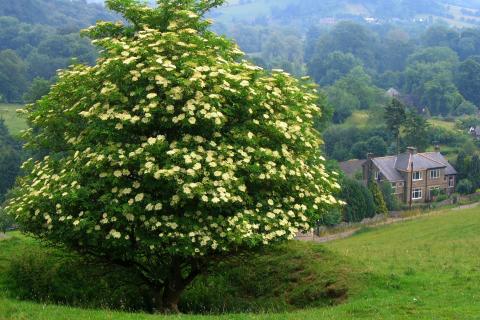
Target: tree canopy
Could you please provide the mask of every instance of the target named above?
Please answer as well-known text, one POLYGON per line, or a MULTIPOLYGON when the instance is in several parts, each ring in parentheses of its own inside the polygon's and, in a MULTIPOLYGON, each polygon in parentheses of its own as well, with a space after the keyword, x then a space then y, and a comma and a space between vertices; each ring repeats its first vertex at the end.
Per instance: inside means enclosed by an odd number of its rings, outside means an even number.
POLYGON ((176 310, 180 294, 195 276, 218 259, 296 237, 298 231, 307 230, 338 202, 333 195, 339 187, 334 174, 329 173, 319 152, 322 141, 314 126, 314 119, 321 116, 315 85, 307 79, 297 80, 279 69, 269 73, 242 59, 242 52, 232 42, 209 31, 209 22, 201 17, 209 9, 223 0, 161 0, 154 9, 133 0, 108 0, 107 5, 124 17, 127 23, 101 22, 85 31, 103 51, 95 66, 76 64, 58 74, 58 81, 46 96, 26 108, 25 114, 31 126, 26 135, 26 146, 34 151, 48 152, 48 156, 30 159, 23 164, 25 175, 20 178, 6 209, 29 232, 38 237, 90 256, 137 269, 156 293, 159 310, 176 310))

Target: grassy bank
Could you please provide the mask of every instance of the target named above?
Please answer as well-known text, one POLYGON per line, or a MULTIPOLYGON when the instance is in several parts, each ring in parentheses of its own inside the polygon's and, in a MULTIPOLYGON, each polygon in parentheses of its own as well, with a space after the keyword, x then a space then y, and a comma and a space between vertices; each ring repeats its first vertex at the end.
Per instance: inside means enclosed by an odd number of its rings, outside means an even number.
POLYGON ((17 113, 16 110, 23 107, 23 105, 15 104, 4 104, 0 103, 0 118, 4 119, 7 126, 10 131, 12 135, 19 135, 20 131, 26 128, 26 124, 25 120, 20 117, 17 113))
MULTIPOLYGON (((446 210, 415 220, 393 225, 365 230, 350 238, 323 245, 310 245, 312 249, 316 247, 335 253, 342 260, 351 261, 352 270, 357 270, 354 279, 361 279, 355 284, 361 287, 350 292, 349 299, 343 304, 333 306, 313 308, 300 311, 257 314, 229 314, 217 316, 199 316, 187 315, 166 317, 141 314, 115 313, 107 311, 81 310, 16 301, 3 295, 0 299, 0 319, 120 319, 301 319, 473 319, 477 319, 480 312, 480 257, 478 253, 480 242, 480 207, 462 210, 446 210)), ((19 250, 24 243, 23 239, 8 250, 19 250)), ((5 261, 4 247, 2 243, 0 263, 5 261)), ((315 263, 321 264, 321 256, 315 263)))
MULTIPOLYGON (((217 267, 211 275, 198 277, 191 287, 184 293, 180 307, 184 311, 192 313, 221 314, 247 312, 263 313, 270 312, 290 312, 307 308, 327 307, 341 303, 359 287, 348 262, 324 247, 309 243, 294 241, 247 257, 228 260, 217 267)), ((71 255, 67 255, 56 249, 42 247, 37 241, 25 237, 18 233, 11 233, 9 239, 0 241, 0 287, 3 291, 0 296, 0 317, 10 314, 6 319, 16 319, 17 313, 26 314, 30 317, 38 311, 38 304, 24 303, 16 300, 32 300, 37 302, 51 304, 55 303, 86 308, 110 308, 130 310, 151 310, 151 293, 142 284, 142 280, 129 270, 112 267, 106 270, 104 266, 87 263, 71 255)), ((69 312, 70 308, 49 308, 53 312, 69 312)), ((46 313, 48 319, 59 317, 46 313)))

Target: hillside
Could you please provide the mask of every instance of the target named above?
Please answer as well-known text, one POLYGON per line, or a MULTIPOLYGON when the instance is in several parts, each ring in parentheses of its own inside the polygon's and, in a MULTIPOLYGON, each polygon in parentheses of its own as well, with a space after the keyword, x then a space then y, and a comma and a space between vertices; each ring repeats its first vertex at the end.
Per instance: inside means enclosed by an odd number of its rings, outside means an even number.
POLYGON ((348 0, 335 1, 331 0, 320 1, 308 0, 299 1, 295 0, 231 0, 228 4, 217 10, 213 16, 220 22, 228 24, 243 21, 262 24, 271 23, 300 25, 306 27, 312 24, 320 24, 329 25, 339 20, 348 19, 352 20, 365 21, 369 23, 396 22, 404 21, 426 23, 431 23, 440 19, 447 23, 455 26, 464 27, 472 26, 478 23, 478 16, 473 15, 479 7, 478 1, 461 1, 427 0, 414 1, 410 0, 368 0, 364 1, 348 0))
POLYGON ((93 24, 98 20, 113 20, 113 15, 105 10, 102 4, 88 4, 84 1, 80 0, 75 0, 71 1, 67 0, 2 0, 0 3, 0 16, 7 16, 16 18, 21 22, 32 24, 39 24, 63 28, 80 28, 89 26, 93 24))
MULTIPOLYGON (((469 209, 457 210, 445 210, 431 214, 416 220, 374 229, 366 229, 350 238, 323 245, 313 245, 330 250, 351 262, 355 270, 364 270, 355 276, 363 279, 361 287, 353 293, 345 303, 334 307, 313 309, 288 313, 252 315, 246 314, 236 315, 235 319, 365 319, 383 319, 387 318, 408 319, 456 319, 475 319, 480 309, 477 304, 473 303, 480 288, 480 276, 477 271, 478 267, 477 249, 480 244, 480 236, 477 231, 480 227, 480 207, 473 207, 469 209)), ((0 299, 0 312, 2 320, 19 319, 46 319, 50 320, 65 319, 152 319, 232 319, 232 315, 216 316, 199 316, 188 315, 169 317, 75 309, 64 307, 49 306, 13 300, 2 295, 0 299)), ((10 243, 8 240, 0 243, 0 252, 7 253, 24 247, 26 243, 20 242, 10 243)), ((7 261, 2 257, 0 266, 7 261)))
MULTIPOLYGON (((53 82, 57 70, 62 69, 72 63, 72 58, 81 63, 94 64, 98 52, 89 42, 79 34, 80 29, 94 24, 99 20, 116 20, 115 16, 109 12, 100 4, 88 4, 82 0, 1 0, 0 5, 0 102, 6 102, 13 103, 24 102, 23 94, 33 87, 33 91, 29 93, 31 97, 38 98, 47 92, 37 90, 39 81, 53 82), (38 80, 36 86, 34 80, 38 80)), ((49 87, 43 83, 43 88, 49 87)))

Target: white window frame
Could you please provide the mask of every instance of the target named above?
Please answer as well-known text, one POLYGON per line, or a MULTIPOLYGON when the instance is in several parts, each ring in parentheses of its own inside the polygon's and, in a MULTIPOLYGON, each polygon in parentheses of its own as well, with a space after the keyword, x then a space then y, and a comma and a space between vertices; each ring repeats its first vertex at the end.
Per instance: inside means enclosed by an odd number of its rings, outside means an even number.
POLYGON ((414 188, 412 191, 412 200, 418 200, 423 199, 423 192, 422 188, 414 188), (417 194, 417 196, 414 195, 417 194))
POLYGON ((435 169, 430 171, 430 179, 432 180, 436 180, 440 178, 440 169, 435 169))
POLYGON ((420 171, 415 171, 412 173, 412 177, 413 181, 422 181, 423 179, 423 173, 420 171), (414 177, 418 174, 418 178, 414 177))
POLYGON ((375 180, 378 181, 380 176, 380 172, 376 170, 375 169, 374 174, 375 180))
POLYGON ((448 180, 448 187, 450 187, 451 188, 455 186, 455 177, 449 177, 448 180))
POLYGON ((391 185, 393 192, 392 194, 397 194, 397 184, 396 182, 392 182, 391 185))

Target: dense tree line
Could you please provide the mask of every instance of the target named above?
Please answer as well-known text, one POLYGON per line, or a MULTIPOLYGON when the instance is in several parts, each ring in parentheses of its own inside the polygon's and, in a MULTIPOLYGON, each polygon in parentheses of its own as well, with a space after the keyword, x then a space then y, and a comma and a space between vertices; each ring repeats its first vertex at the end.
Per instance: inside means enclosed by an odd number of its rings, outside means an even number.
POLYGON ((427 29, 421 26, 410 29, 400 25, 389 24, 373 25, 350 21, 340 22, 331 28, 309 25, 309 30, 305 32, 300 28, 287 28, 278 26, 268 21, 261 22, 257 21, 250 24, 233 24, 216 27, 223 33, 236 39, 251 60, 268 69, 280 68, 296 75, 308 74, 319 84, 327 97, 334 111, 332 121, 337 124, 342 123, 357 109, 365 110, 380 109, 390 102, 385 96, 385 91, 393 87, 399 92, 404 103, 411 106, 423 115, 458 116, 476 114, 480 103, 480 84, 480 29, 457 29, 435 24, 427 29))
POLYGON ((100 5, 88 4, 84 1, 72 1, 56 0, 52 1, 40 0, 5 0, 0 3, 0 101, 13 102, 21 102, 23 95, 32 84, 35 78, 51 81, 58 69, 64 68, 74 61, 91 64, 95 61, 97 53, 87 40, 80 37, 79 30, 94 23, 97 19, 105 19, 110 20, 115 18, 100 5))
POLYGON ((0 118, 0 204, 5 200, 5 196, 8 191, 12 186, 19 172, 19 168, 21 159, 21 151, 20 145, 9 133, 7 128, 4 123, 5 122, 0 118))
MULTIPOLYGON (((378 102, 370 100, 367 105, 349 102, 346 96, 342 100, 336 97, 349 95, 364 97, 366 91, 373 92, 379 88, 386 90, 393 86, 405 97, 405 101, 414 106, 420 111, 434 115, 456 115, 478 113, 480 80, 477 75, 480 68, 480 29, 466 29, 458 30, 439 25, 429 28, 418 37, 413 37, 404 31, 390 26, 384 26, 374 29, 357 23, 349 22, 341 22, 330 31, 307 40, 313 43, 306 44, 307 52, 311 57, 307 64, 309 73, 318 83, 326 88, 326 92, 333 96, 332 102, 338 115, 334 120, 343 121, 351 110, 345 110, 345 105, 350 105, 350 109, 376 107, 378 102), (342 88, 343 93, 339 91, 337 81, 349 81, 350 73, 363 67, 368 77, 363 77, 364 87, 342 88)), ((360 79, 357 72, 355 79, 360 79)))

